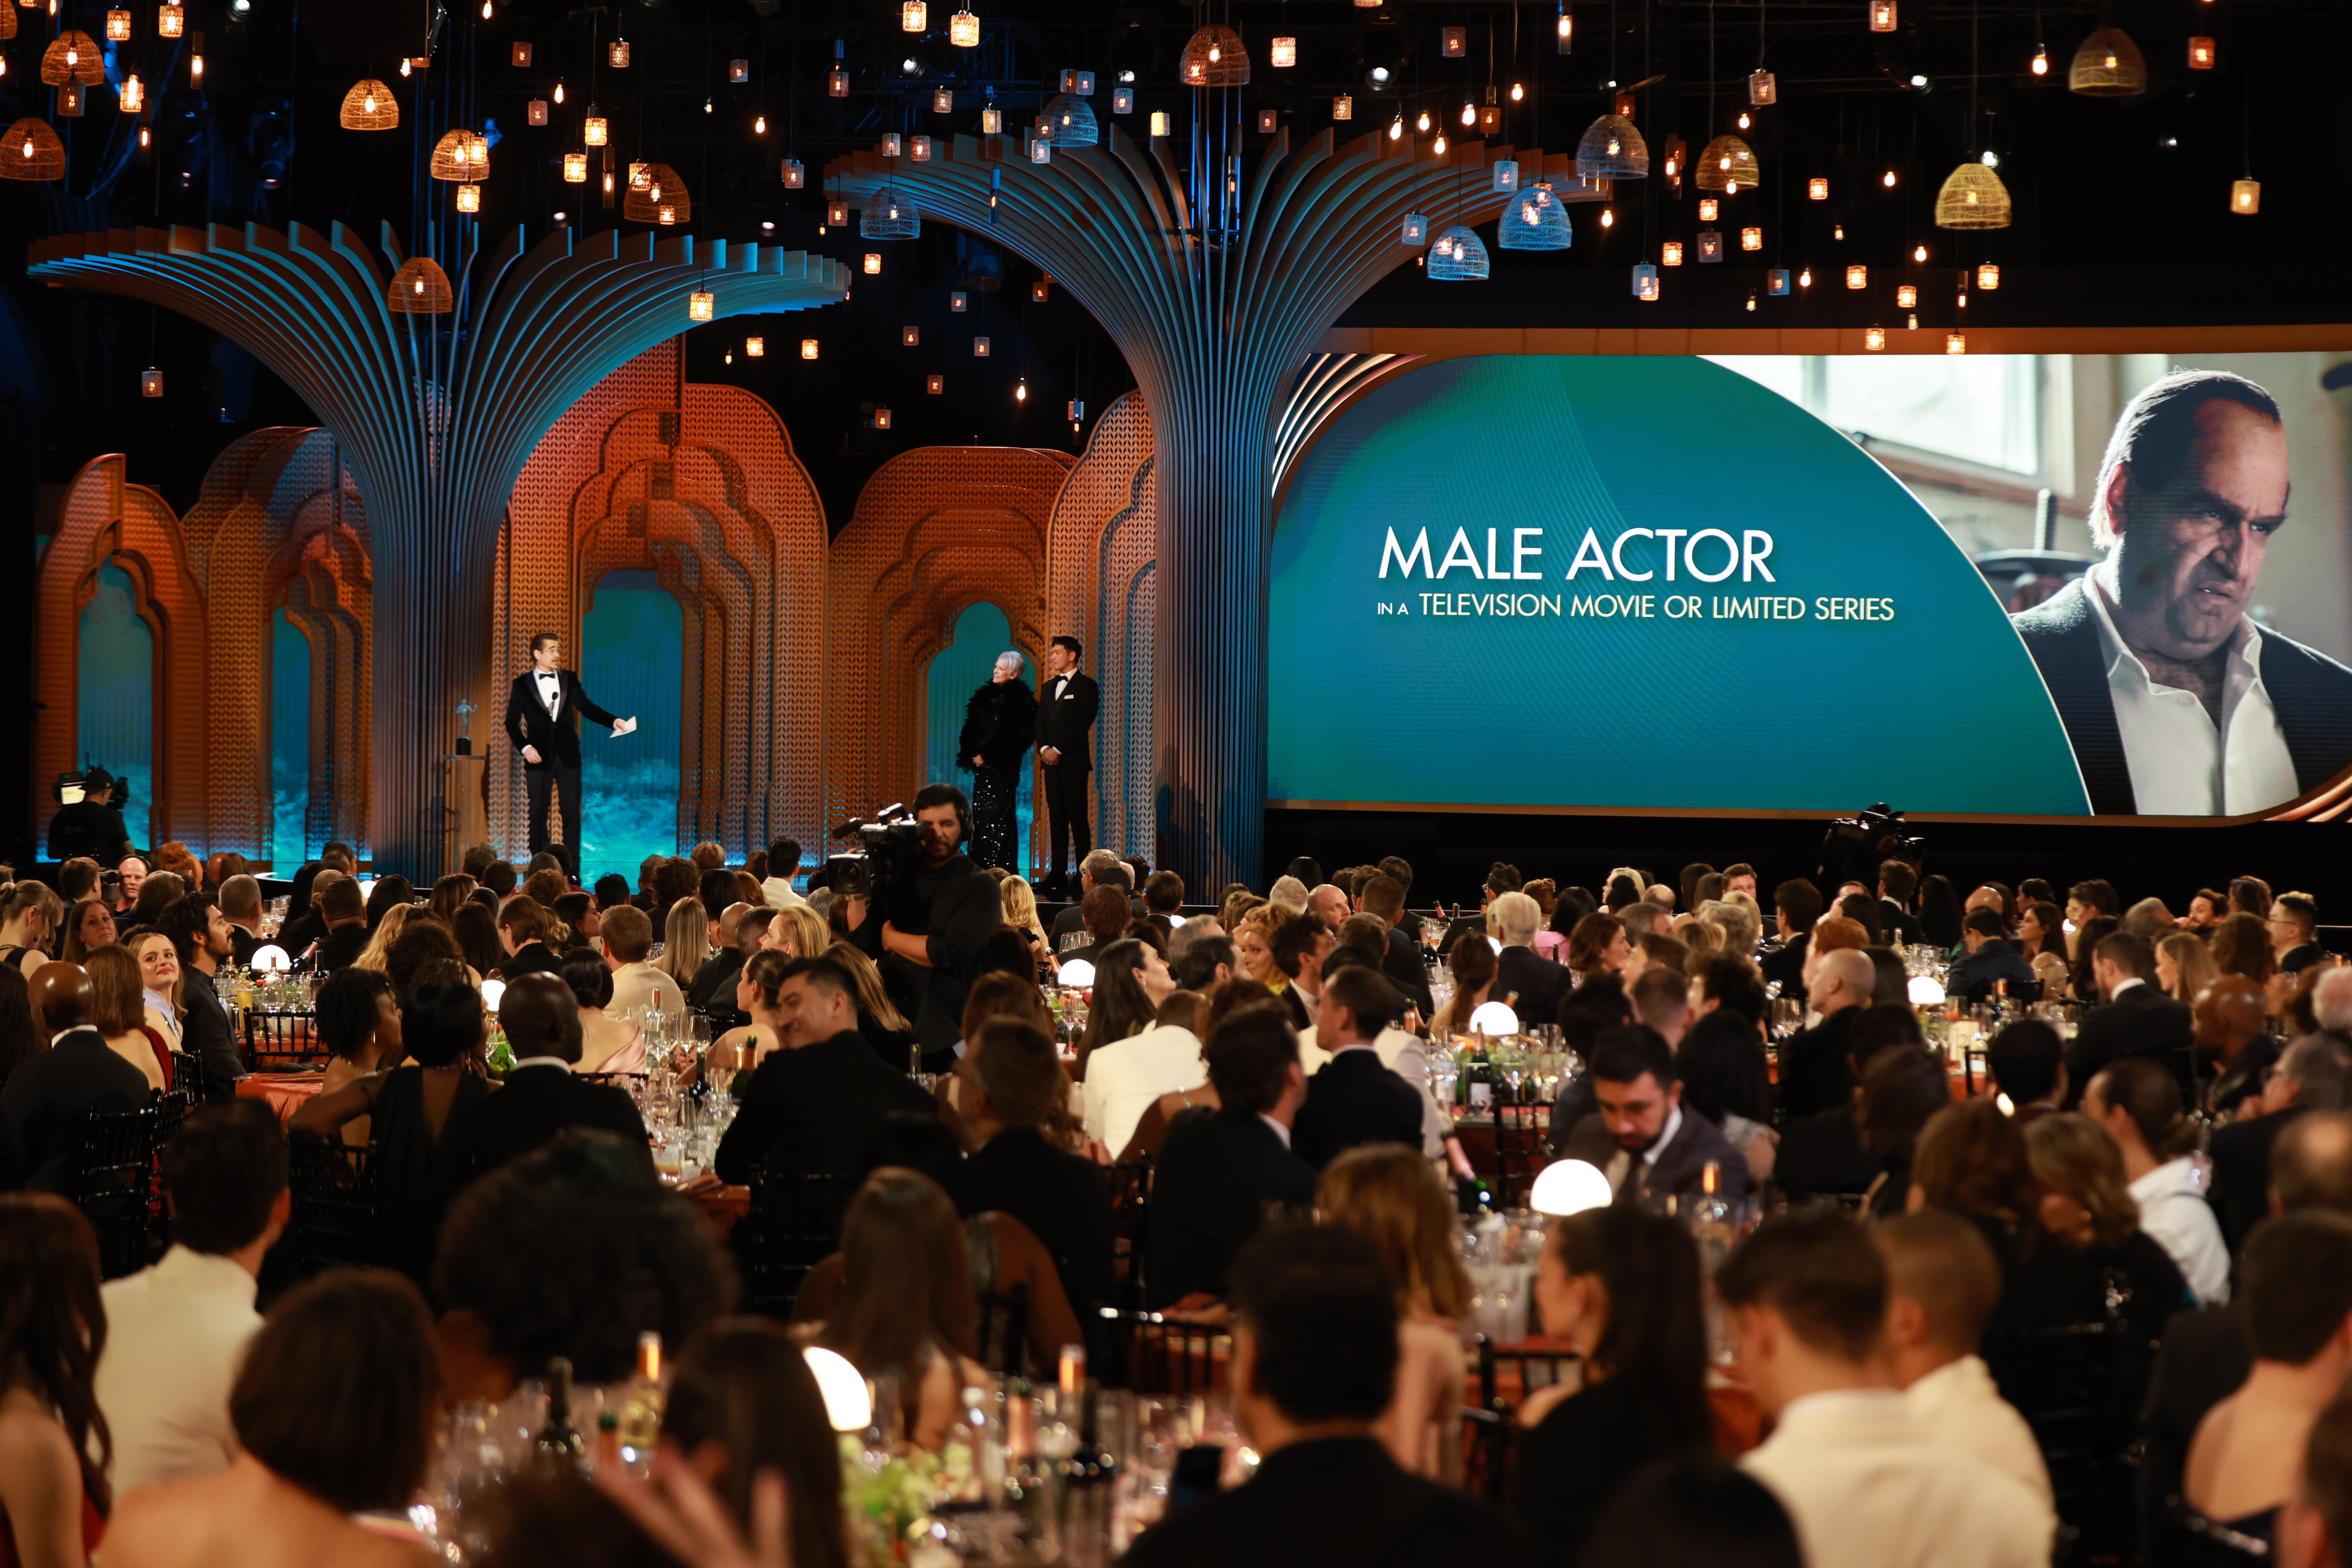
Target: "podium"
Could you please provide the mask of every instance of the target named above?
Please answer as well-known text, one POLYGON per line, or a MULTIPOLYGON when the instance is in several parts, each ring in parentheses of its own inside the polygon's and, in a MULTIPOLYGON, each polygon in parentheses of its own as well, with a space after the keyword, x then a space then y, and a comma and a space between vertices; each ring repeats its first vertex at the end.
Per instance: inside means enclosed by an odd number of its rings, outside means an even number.
POLYGON ((472 754, 449 754, 443 756, 441 774, 442 795, 440 859, 434 875, 445 874, 460 867, 466 848, 487 841, 487 757, 472 754))

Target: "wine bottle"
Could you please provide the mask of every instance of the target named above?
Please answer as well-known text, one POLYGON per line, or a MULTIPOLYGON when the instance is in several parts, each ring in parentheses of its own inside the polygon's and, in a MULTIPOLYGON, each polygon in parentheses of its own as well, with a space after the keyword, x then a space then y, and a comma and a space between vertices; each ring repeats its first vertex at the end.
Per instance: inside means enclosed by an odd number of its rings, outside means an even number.
POLYGON ((539 1469, 550 1473, 579 1473, 587 1445, 572 1423, 571 1412, 572 1366, 569 1360, 561 1356, 551 1359, 547 1371, 549 1399, 547 1422, 534 1442, 539 1469))
POLYGON ((1474 1113, 1491 1109, 1494 1100, 1494 1074, 1491 1061, 1486 1048, 1486 1038, 1482 1032, 1477 1039, 1463 1075, 1466 1087, 1465 1103, 1474 1113))
POLYGON ((639 1336, 636 1370, 624 1398, 620 1415, 620 1440, 629 1458, 650 1457, 657 1443, 664 1409, 664 1396, 661 1385, 662 1342, 658 1333, 648 1331, 639 1336))
POLYGON ((1102 1562, 1108 1537, 1119 1465, 1117 1457, 1105 1447, 1099 1433, 1099 1384, 1087 1377, 1080 1396, 1080 1427, 1076 1448, 1063 1464, 1064 1493, 1062 1538, 1066 1553, 1065 1562, 1073 1568, 1092 1568, 1102 1562))

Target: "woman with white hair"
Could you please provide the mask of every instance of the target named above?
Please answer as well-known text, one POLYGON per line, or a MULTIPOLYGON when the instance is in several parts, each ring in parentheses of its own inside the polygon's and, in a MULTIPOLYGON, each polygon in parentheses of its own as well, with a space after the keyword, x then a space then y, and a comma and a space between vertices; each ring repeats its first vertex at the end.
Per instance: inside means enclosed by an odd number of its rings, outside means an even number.
POLYGON ((1022 677, 1025 660, 1016 650, 1000 653, 988 682, 971 696, 959 742, 958 763, 972 770, 973 859, 982 865, 1019 870, 1015 802, 1021 771, 1035 741, 1036 703, 1033 692, 1022 677))

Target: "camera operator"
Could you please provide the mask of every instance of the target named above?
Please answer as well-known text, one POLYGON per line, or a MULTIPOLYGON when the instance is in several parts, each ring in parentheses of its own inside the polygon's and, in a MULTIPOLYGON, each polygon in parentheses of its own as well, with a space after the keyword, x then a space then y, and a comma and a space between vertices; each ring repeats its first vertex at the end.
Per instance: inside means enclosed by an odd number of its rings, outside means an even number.
POLYGON ((58 862, 84 855, 109 865, 130 848, 129 835, 120 808, 112 803, 113 779, 103 768, 92 768, 83 778, 83 797, 79 801, 61 806, 52 820, 48 834, 49 859, 58 862))
MULTIPOLYGON (((910 985, 916 1001, 914 1023, 926 1072, 946 1071, 952 1066, 952 1050, 961 1038, 961 1013, 987 941, 1003 921, 998 883, 962 851, 971 825, 970 806, 961 791, 950 784, 930 784, 914 795, 913 805, 921 837, 919 853, 891 894, 878 934, 879 959, 893 986, 910 985)), ((851 899, 845 917, 859 946, 874 952, 877 941, 865 928, 868 914, 863 900, 851 899)))

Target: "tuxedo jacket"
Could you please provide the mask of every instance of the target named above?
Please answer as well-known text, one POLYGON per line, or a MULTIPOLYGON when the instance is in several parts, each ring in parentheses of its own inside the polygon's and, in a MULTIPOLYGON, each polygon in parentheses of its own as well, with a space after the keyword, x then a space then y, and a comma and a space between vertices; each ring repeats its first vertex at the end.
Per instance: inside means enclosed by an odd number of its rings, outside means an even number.
MULTIPOLYGON (((2036 607, 2011 616, 2011 623, 2033 658, 2068 736, 2095 815, 2129 815, 2137 810, 2128 762, 2114 710, 2095 616, 2083 581, 2077 580, 2036 607)), ((2352 669, 2265 627, 2262 634, 2260 673, 2294 768, 2299 793, 2318 789, 2352 762, 2352 669)))
POLYGON ((1422 1137, 1423 1101, 1419 1092, 1383 1063, 1376 1049, 1341 1050, 1310 1080, 1293 1128, 1293 1153, 1319 1170, 1346 1149, 1370 1144, 1400 1144, 1419 1149, 1422 1137))
POLYGON ((26 1186, 35 1191, 68 1193, 72 1184, 84 1113, 94 1111, 134 1110, 148 1103, 150 1084, 141 1071, 107 1046, 104 1037, 94 1028, 81 1027, 63 1035, 49 1050, 36 1053, 13 1069, 0 1092, 0 1115, 21 1155, 26 1186))
POLYGON ((646 1147, 648 1134, 630 1095, 612 1085, 585 1081, 555 1067, 535 1065, 516 1070, 497 1091, 453 1110, 435 1147, 433 1186, 437 1206, 443 1210, 477 1177, 542 1146, 569 1127, 581 1126, 613 1132, 635 1147, 646 1147))
MULTIPOLYGON (((1705 1166, 1711 1163, 1718 1166, 1718 1196, 1736 1199, 1745 1196, 1751 1182, 1746 1160, 1714 1123, 1685 1103, 1682 1108, 1680 1124, 1654 1163, 1634 1155, 1614 1201, 1633 1205, 1668 1194, 1693 1195, 1703 1193, 1705 1166)), ((1568 1158, 1581 1159, 1605 1171, 1622 1149, 1601 1114, 1596 1113, 1580 1120, 1571 1132, 1563 1151, 1568 1158)))
POLYGON ((2065 1052, 2069 1109, 2075 1107, 2093 1076, 2110 1061, 2127 1056, 2147 1057, 2161 1063, 2183 1081, 2184 1094, 2194 1091, 2187 1077, 2191 1042, 2191 1018, 2189 1007, 2145 982, 2124 990, 2111 1001, 2086 1010, 2065 1052))
POLYGON ((1171 1121, 1157 1163, 1150 1209, 1146 1302, 1155 1310, 1197 1291, 1223 1297, 1226 1270, 1235 1251, 1265 1223, 1269 1210, 1303 1209, 1313 1203, 1317 1171, 1285 1145, 1279 1134, 1257 1115, 1230 1114, 1217 1108, 1200 1106, 1182 1111, 1171 1121))
POLYGON ((806 1046, 772 1051, 754 1071, 739 1113, 716 1151, 713 1168, 724 1182, 747 1186, 762 1162, 776 1175, 826 1175, 846 1177, 861 1175, 866 1141, 892 1111, 936 1115, 934 1099, 908 1076, 882 1063, 870 1045, 854 1030, 806 1046))
POLYGON ((1518 1000, 1510 1004, 1524 1023, 1548 1023, 1557 1019, 1560 1003, 1573 988, 1573 974, 1561 965, 1535 952, 1531 947, 1506 946, 1496 960, 1496 977, 1487 992, 1491 999, 1507 999, 1515 992, 1518 1000))
POLYGON ((575 769, 582 764, 577 725, 582 716, 611 729, 617 718, 587 698, 575 674, 567 668, 556 672, 560 692, 558 711, 551 715, 540 697, 535 671, 526 668, 511 685, 505 719, 506 733, 519 753, 526 746, 537 748, 543 760, 575 769))
POLYGON ((1040 685, 1035 728, 1035 744, 1039 748, 1055 747, 1060 752, 1062 762, 1046 766, 1069 766, 1079 771, 1090 771, 1090 733, 1098 714, 1099 695, 1097 682, 1081 672, 1062 678, 1047 677, 1040 685))

